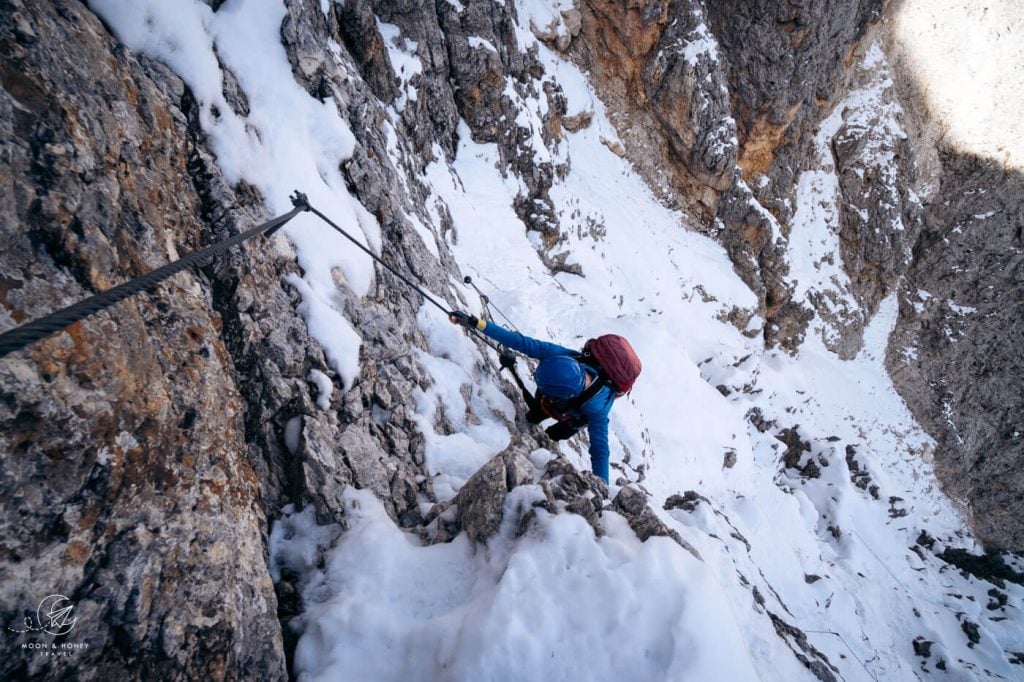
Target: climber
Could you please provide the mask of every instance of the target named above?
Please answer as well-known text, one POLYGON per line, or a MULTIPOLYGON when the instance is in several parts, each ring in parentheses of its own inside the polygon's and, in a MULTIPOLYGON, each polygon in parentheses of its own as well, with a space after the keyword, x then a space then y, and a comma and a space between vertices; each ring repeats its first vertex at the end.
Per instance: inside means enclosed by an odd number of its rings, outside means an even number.
POLYGON ((449 312, 450 322, 481 332, 503 346, 541 361, 533 375, 538 390, 536 396, 532 396, 515 373, 510 356, 503 356, 502 365, 511 369, 529 407, 527 418, 530 423, 539 423, 549 417, 558 421, 545 431, 555 440, 568 439, 586 424, 590 439, 589 450, 593 474, 609 482, 608 415, 615 399, 628 393, 640 372, 642 365, 629 343, 621 336, 605 335, 587 342, 583 351, 576 351, 548 342, 537 340, 460 311, 449 312))

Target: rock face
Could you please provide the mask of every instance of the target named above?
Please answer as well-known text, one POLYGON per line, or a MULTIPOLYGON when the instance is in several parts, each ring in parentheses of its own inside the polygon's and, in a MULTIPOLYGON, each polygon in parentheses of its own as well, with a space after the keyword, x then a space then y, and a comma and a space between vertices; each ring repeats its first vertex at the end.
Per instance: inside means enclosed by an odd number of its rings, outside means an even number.
POLYGON ((774 234, 785 235, 792 212, 794 186, 818 122, 830 111, 847 84, 849 62, 872 23, 880 17, 883 0, 868 0, 836 8, 814 3, 783 3, 772 0, 750 3, 707 3, 685 0, 627 3, 586 0, 582 3, 584 44, 574 49, 593 74, 626 147, 624 152, 668 203, 690 209, 726 248, 740 277, 759 295, 766 343, 796 349, 814 313, 791 299, 784 248, 774 234))
MULTIPOLYGON (((1 562, 8 579, 0 589, 0 620, 18 624, 48 593, 67 595, 78 617, 71 642, 82 644, 72 668, 20 648, 34 639, 5 630, 1 674, 5 677, 284 679, 290 652, 280 627, 299 607, 287 582, 273 586, 267 568, 267 526, 285 504, 313 505, 321 522, 340 518, 340 491, 349 484, 374 490, 398 523, 410 528, 422 523, 419 502, 433 496, 408 395, 429 381, 410 351, 425 344, 415 319, 421 301, 383 271, 372 294, 358 300, 342 285, 338 297, 362 337, 361 377, 345 392, 296 310, 300 298, 284 279, 297 270, 286 240, 250 242, 196 275, 180 274, 150 296, 137 297, 0 363, 0 486, 1 562)), ((199 123, 202 105, 169 68, 124 49, 83 4, 65 0, 49 3, 8 2, 0 29, 0 143, 4 146, 0 307, 5 329, 102 290, 263 220, 262 197, 248 184, 229 185, 221 175, 199 123)), ((354 2, 329 5, 291 1, 280 32, 297 81, 319 99, 334 98, 358 138, 355 151, 342 165, 351 192, 382 226, 384 260, 403 266, 434 291, 445 291, 453 260, 442 244, 435 259, 412 229, 408 216, 425 216, 426 189, 415 180, 437 150, 454 155, 460 117, 477 140, 498 140, 504 163, 522 178, 529 226, 558 241, 543 208, 554 168, 536 162, 505 85, 508 74, 524 92, 537 87, 535 58, 516 47, 510 6, 471 1, 461 13, 449 6, 354 2), (408 82, 396 76, 378 18, 415 40, 424 71, 408 82), (402 103, 397 123, 402 168, 391 165, 383 124, 386 103, 402 103), (484 36, 498 53, 469 45, 469 35, 484 36), (322 47, 331 39, 341 47, 334 57, 322 47)), ((554 141, 562 113, 558 91, 550 82, 544 90, 552 104, 541 137, 554 141)), ((246 94, 223 64, 225 99, 241 115, 249 109, 246 94)))
POLYGON ((839 7, 815 3, 781 2, 774 0, 757 0, 753 2, 715 2, 706 4, 712 29, 724 53, 724 62, 731 87, 732 106, 741 147, 739 162, 745 180, 752 185, 759 176, 771 173, 773 181, 784 188, 792 183, 809 133, 841 92, 847 77, 848 58, 872 22, 880 18, 884 0, 858 0, 839 7))
POLYGON ((766 343, 793 350, 802 340, 812 312, 793 300, 786 280, 789 268, 780 243, 772 237, 774 220, 785 237, 792 217, 793 191, 819 121, 828 114, 848 85, 850 61, 872 23, 880 17, 883 0, 867 0, 834 7, 816 3, 792 3, 769 0, 748 3, 707 3, 710 24, 722 50, 739 144, 738 172, 716 215, 724 228, 719 236, 744 280, 761 295, 767 324, 764 331, 766 343))
POLYGON ((539 508, 553 514, 562 511, 579 515, 585 518, 599 538, 605 534, 601 519, 604 511, 612 511, 622 516, 642 541, 657 536, 668 537, 699 559, 699 553, 657 517, 649 505, 647 493, 636 487, 624 486, 611 501, 607 485, 590 472, 579 471, 564 459, 551 459, 539 475, 520 445, 513 446, 491 459, 468 480, 453 500, 435 506, 427 515, 426 523, 417 530, 427 542, 447 542, 463 531, 474 541, 485 542, 499 533, 506 524, 510 524, 516 537, 527 532, 539 508), (539 494, 521 496, 515 505, 508 505, 508 497, 519 487, 533 484, 538 479, 539 494), (510 511, 513 517, 505 518, 510 511))
MULTIPOLYGON (((418 521, 417 493, 429 494, 429 483, 416 483, 424 458, 404 398, 425 376, 409 358, 410 341, 422 342, 414 320, 419 301, 387 285, 350 313, 362 326, 364 361, 372 368, 345 397, 319 395, 316 371, 339 383, 296 311, 298 296, 281 278, 297 269, 283 237, 252 242, 195 275, 177 275, 152 295, 134 298, 1 362, 0 560, 9 579, 0 588, 0 620, 18 624, 47 594, 65 594, 75 605, 76 625, 67 642, 80 645, 72 666, 20 649, 36 640, 4 629, 3 677, 285 679, 287 675, 277 599, 267 569, 267 522, 287 503, 314 504, 324 521, 339 513, 339 493, 348 483, 373 489, 404 524, 418 521), (388 416, 376 422, 369 417, 371 404, 388 416)), ((71 2, 10 4, 12 21, 3 21, 0 143, 5 149, 0 300, 6 328, 122 282, 266 218, 257 192, 244 184, 231 187, 221 177, 198 123, 199 105, 187 87, 163 65, 128 53, 84 6, 71 2)), ((441 282, 439 263, 395 236, 403 227, 387 197, 402 197, 394 170, 367 161, 369 149, 386 159, 380 126, 367 125, 373 132, 345 167, 353 185, 391 233, 384 257, 404 259, 425 281, 441 282)), ((320 13, 293 6, 296 21, 283 27, 299 78, 312 89, 338 87, 346 81, 340 65, 310 58, 332 29, 320 13)), ((381 115, 363 107, 372 95, 363 85, 336 93, 357 121, 381 115)), ((241 112, 247 106, 244 94, 227 78, 228 100, 241 112)))
POLYGON ((967 503, 973 528, 987 548, 1024 550, 1024 470, 1024 431, 1020 416, 1024 407, 1024 349, 1019 342, 1024 331, 1024 177, 993 162, 945 152, 941 158, 943 166, 942 187, 925 211, 923 228, 900 300, 900 316, 889 346, 888 367, 914 414, 939 441, 934 464, 947 493, 967 503))
MULTIPOLYGON (((206 331, 224 328, 222 317, 211 307, 212 288, 180 275, 162 286, 159 296, 136 298, 0 363, 0 500, 0 559, 5 577, 0 590, 0 617, 4 622, 2 677, 78 677, 82 679, 227 677, 283 678, 284 661, 273 586, 264 567, 266 529, 259 464, 250 458, 245 433, 245 402, 231 372, 231 359, 223 339, 206 331), (7 628, 55 592, 75 603, 76 626, 64 641, 89 647, 76 653, 75 663, 19 652, 34 636, 14 634, 7 628)), ((190 145, 180 83, 163 66, 141 63, 120 50, 93 14, 76 2, 29 3, 7 3, 2 30, 3 189, 2 310, 7 325, 36 316, 152 268, 205 242, 200 202, 189 175, 190 145)))
POLYGON ((900 317, 888 362, 897 385, 918 418, 938 440, 937 472, 950 494, 968 504, 978 536, 993 548, 1021 549, 1024 485, 1014 465, 1021 457, 1020 397, 1024 392, 1020 350, 1011 341, 1022 323, 1018 280, 1020 239, 1019 177, 942 147, 913 75, 901 72, 877 88, 869 105, 843 107, 840 125, 829 141, 828 155, 839 182, 836 206, 840 252, 857 310, 829 297, 810 301, 814 309, 792 299, 784 241, 791 226, 795 184, 809 157, 818 127, 851 88, 869 88, 879 65, 860 66, 868 40, 881 39, 898 56, 886 33, 871 33, 885 12, 898 10, 898 3, 869 0, 834 7, 819 3, 658 1, 622 3, 584 0, 582 40, 569 50, 589 68, 625 144, 623 152, 670 204, 688 208, 726 248, 740 277, 760 296, 764 342, 795 351, 815 315, 825 318, 837 333, 825 342, 843 358, 853 358, 862 346, 863 328, 887 295, 900 292, 900 317))
POLYGON ((613 113, 613 120, 626 147, 624 152, 668 202, 692 209, 708 217, 713 215, 721 194, 731 183, 737 153, 735 124, 730 115, 725 78, 717 59, 713 38, 709 35, 702 3, 685 1, 619 2, 604 0, 586 0, 581 3, 583 39, 573 49, 589 69, 613 113))

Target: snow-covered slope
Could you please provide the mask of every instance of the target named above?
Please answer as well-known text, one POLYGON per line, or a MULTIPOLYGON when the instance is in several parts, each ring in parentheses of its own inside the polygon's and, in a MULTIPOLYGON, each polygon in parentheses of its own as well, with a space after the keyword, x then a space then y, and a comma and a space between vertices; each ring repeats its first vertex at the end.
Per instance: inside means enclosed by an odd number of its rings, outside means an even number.
MULTIPOLYGON (((534 39, 528 24, 540 10, 532 3, 519 3, 520 46, 535 45, 546 72, 562 86, 570 112, 592 111, 592 123, 551 146, 534 137, 535 153, 564 168, 549 192, 563 227, 568 260, 584 274, 551 273, 512 205, 523 187, 504 167, 496 145, 476 143, 463 125, 452 164, 439 152, 425 173, 428 222, 410 215, 427 250, 451 252, 461 273, 451 272, 450 289, 479 313, 476 293, 460 281, 468 273, 522 332, 573 346, 600 332, 627 335, 645 363, 641 381, 612 411, 612 495, 623 485, 641 486, 664 521, 699 552, 700 559, 666 537, 641 542, 615 511, 604 511, 602 538, 578 515, 540 513, 527 534, 515 533, 516 507, 539 493, 536 486, 519 486, 506 502, 509 521, 487 544, 474 544, 464 536, 431 547, 396 527, 374 495, 350 488, 345 494, 345 530, 317 527, 310 510, 285 516, 272 530, 272 568, 300 573, 305 615, 294 667, 302 679, 433 680, 794 679, 897 680, 940 674, 955 679, 1019 679, 1024 669, 1024 588, 1009 581, 998 586, 958 571, 935 555, 947 544, 972 549, 972 540, 950 502, 939 492, 928 462, 933 443, 913 420, 883 368, 885 345, 895 320, 896 299, 886 299, 871 322, 860 354, 845 362, 826 348, 820 334, 809 334, 795 356, 764 348, 755 295, 740 281, 720 244, 693 231, 686 214, 664 208, 626 161, 611 151, 617 134, 583 73, 534 39), (318 544, 326 548, 326 562, 317 563, 318 544)), ((352 152, 349 123, 296 87, 277 37, 284 8, 271 0, 231 3, 216 13, 198 2, 163 11, 161 2, 90 1, 128 46, 167 62, 208 103, 221 97, 219 62, 229 66, 249 97, 248 121, 235 120, 229 106, 203 123, 227 177, 246 180, 262 190, 271 212, 281 212, 295 187, 378 250, 381 237, 376 221, 347 191, 335 160, 352 152)), ((434 382, 411 395, 437 500, 450 500, 478 468, 509 445, 515 409, 485 353, 437 310, 424 305, 417 319, 428 344, 417 357, 434 382)), ((373 273, 367 258, 308 217, 285 228, 304 274, 291 284, 302 294, 304 316, 347 389, 359 377, 359 332, 333 302, 335 267, 357 296, 370 289, 373 273)), ((825 165, 805 169, 789 250, 799 287, 845 299, 839 268, 833 214, 820 208, 834 171, 825 165)), ((540 129, 547 100, 523 98, 519 98, 520 127, 540 129)), ((409 46, 389 24, 391 60, 416 72, 409 46)), ((581 469, 589 466, 585 447, 571 442, 560 451, 581 469)), ((393 127, 416 88, 403 81, 404 95, 388 109, 393 127)), ((539 466, 557 453, 537 449, 530 457, 539 466)), ((394 144, 392 163, 403 168, 403 152, 394 144)))

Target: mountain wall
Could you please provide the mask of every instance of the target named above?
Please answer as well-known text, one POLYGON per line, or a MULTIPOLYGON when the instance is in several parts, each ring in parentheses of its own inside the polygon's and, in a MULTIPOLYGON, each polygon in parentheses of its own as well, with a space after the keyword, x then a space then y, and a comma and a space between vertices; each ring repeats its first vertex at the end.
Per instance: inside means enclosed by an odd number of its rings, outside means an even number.
MULTIPOLYGON (((4 677, 222 677, 229 669, 251 677, 281 677, 285 665, 273 585, 265 569, 266 503, 275 498, 270 462, 251 429, 267 416, 250 413, 231 349, 243 332, 235 325, 247 299, 280 340, 281 359, 294 358, 293 345, 309 339, 288 295, 275 283, 287 260, 264 259, 259 265, 240 254, 197 277, 180 276, 161 286, 156 296, 135 298, 2 362, 2 524, 4 677), (76 604, 77 626, 65 641, 86 645, 73 664, 20 651, 31 639, 8 629, 51 593, 64 594, 76 604), (272 326, 264 315, 278 306, 272 326)), ((130 55, 81 2, 5 3, 2 40, 3 62, 3 314, 9 327, 153 269, 263 215, 243 193, 206 182, 212 163, 191 120, 196 102, 166 66, 130 55)), ((263 365, 265 355, 252 348, 240 361, 263 365)), ((291 397, 288 381, 277 371, 275 384, 291 397)))
MULTIPOLYGON (((33 638, 4 629, 4 678, 286 679, 294 640, 289 623, 301 608, 292 575, 274 583, 268 567, 269 524, 289 504, 314 507, 318 521, 344 523, 342 492, 349 485, 374 491, 399 526, 421 530, 430 522, 423 503, 437 501, 410 395, 431 383, 416 351, 428 346, 416 317, 423 301, 381 268, 368 295, 358 296, 339 271, 333 304, 360 331, 359 377, 345 377, 307 327, 299 267, 286 237, 254 240, 196 274, 184 274, 0 362, 0 622, 19 623, 46 594, 63 594, 76 604, 77 626, 63 641, 80 645, 72 665, 22 648, 33 638)), ((902 139, 850 115, 829 144, 841 185, 840 245, 855 308, 838 313, 825 297, 795 298, 786 248, 800 174, 813 152, 819 124, 864 76, 855 67, 895 6, 868 0, 838 8, 819 3, 584 0, 559 4, 550 24, 531 27, 532 34, 589 72, 621 137, 607 145, 637 167, 665 203, 687 212, 726 248, 744 282, 758 294, 759 318, 738 309, 732 322, 766 344, 796 352, 817 315, 838 329, 829 346, 844 358, 859 351, 865 326, 886 296, 898 291, 901 317, 891 343, 890 369, 916 415, 937 439, 936 468, 950 493, 968 504, 976 533, 991 547, 1024 550, 1021 409, 1021 181, 1018 173, 932 143, 910 73, 901 73, 897 98, 911 115, 902 139), (863 153, 879 135, 897 159, 892 166, 863 153), (931 179, 941 190, 914 192, 931 179)), ((126 44, 103 18, 106 2, 3 0, 0 27, 0 222, 0 323, 6 329, 122 282, 266 219, 267 196, 245 180, 225 176, 207 131, 228 113, 202 98, 167 65, 126 44)), ((563 88, 534 51, 520 48, 516 3, 286 0, 279 31, 296 83, 347 120, 355 138, 351 154, 329 162, 381 233, 381 257, 457 307, 470 305, 451 284, 458 270, 446 241, 423 238, 416 223, 453 234, 452 218, 431 204, 424 169, 453 158, 461 135, 498 145, 501 169, 521 187, 514 206, 549 270, 585 276, 564 246, 568 222, 556 212, 549 190, 568 162, 548 153, 565 134, 588 126, 588 111, 568 111, 563 88), (544 102, 527 119, 525 102, 544 102)), ((249 98, 227 63, 220 63, 222 100, 240 118, 249 113, 249 98)), ((233 11, 233 4, 209 0, 210 15, 233 11)), ((546 443, 524 429, 520 449, 546 443)), ((524 423, 521 410, 508 425, 515 434, 524 423)))
POLYGON ((1020 418, 1024 397, 1024 351, 1016 341, 1024 323, 1024 203, 1024 163, 1019 148, 1021 136, 1019 111, 1024 96, 1015 79, 1006 80, 1024 61, 1018 42, 1002 40, 1024 27, 1024 13, 1013 5, 935 7, 909 0, 893 6, 886 33, 902 96, 908 103, 908 130, 912 157, 919 170, 915 188, 921 196, 920 232, 912 243, 913 255, 899 288, 900 316, 889 345, 888 364, 897 386, 916 416, 938 441, 935 455, 936 471, 946 491, 964 505, 974 531, 987 548, 1020 550, 1024 543, 1024 476, 1019 465, 1024 459, 1024 434, 1020 418))
MULTIPOLYGON (((827 321, 835 332, 826 341, 841 357, 852 358, 862 346, 863 329, 885 297, 899 291, 900 317, 890 350, 890 368, 905 399, 940 444, 935 453, 938 473, 948 493, 963 503, 980 538, 991 548, 1020 550, 1024 487, 1019 470, 1024 439, 1019 422, 1023 359, 1014 331, 1022 324, 1020 286, 1021 249, 1020 172, 1011 163, 981 158, 945 132, 952 117, 923 94, 936 78, 910 56, 919 47, 896 31, 908 3, 857 2, 840 7, 797 3, 594 2, 582 2, 582 37, 568 50, 586 65, 613 111, 626 155, 669 203, 693 210, 728 251, 739 274, 762 299, 765 343, 796 349, 814 316, 827 321), (839 255, 849 279, 850 304, 839 304, 830 292, 795 301, 785 247, 793 217, 799 173, 809 165, 817 126, 839 105, 843 121, 827 144, 839 180, 839 255), (892 57, 894 81, 877 104, 898 109, 898 128, 887 129, 879 112, 859 110, 840 101, 871 76, 857 67, 870 40, 879 40, 892 57)), ((994 17, 981 7, 956 20, 939 10, 932 19, 953 35, 952 21, 974 21, 990 32, 988 45, 972 42, 972 64, 1005 63, 993 72, 1010 75, 1015 65, 1001 49, 1003 24, 1008 32, 1022 23, 1017 10, 993 6, 994 17)), ((998 141, 1009 147, 1015 137, 1009 129, 998 141)), ((939 42, 933 34, 915 40, 939 42)))

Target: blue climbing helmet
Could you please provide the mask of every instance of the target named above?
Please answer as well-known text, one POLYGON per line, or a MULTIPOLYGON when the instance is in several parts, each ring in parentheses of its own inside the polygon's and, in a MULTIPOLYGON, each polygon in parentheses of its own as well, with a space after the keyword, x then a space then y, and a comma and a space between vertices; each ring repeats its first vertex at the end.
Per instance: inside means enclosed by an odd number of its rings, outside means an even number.
POLYGON ((585 378, 584 370, 576 360, 569 356, 558 355, 547 357, 540 362, 534 374, 535 381, 540 392, 550 397, 562 399, 574 397, 584 390, 585 378))

